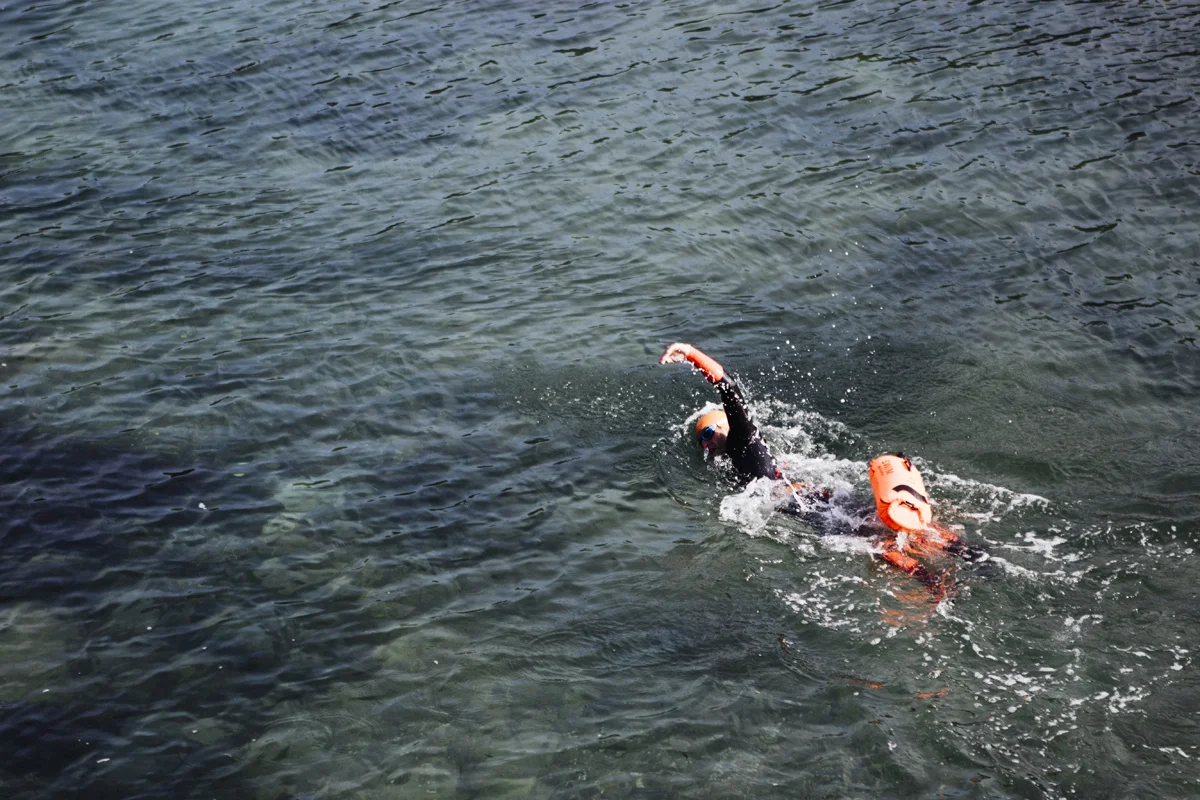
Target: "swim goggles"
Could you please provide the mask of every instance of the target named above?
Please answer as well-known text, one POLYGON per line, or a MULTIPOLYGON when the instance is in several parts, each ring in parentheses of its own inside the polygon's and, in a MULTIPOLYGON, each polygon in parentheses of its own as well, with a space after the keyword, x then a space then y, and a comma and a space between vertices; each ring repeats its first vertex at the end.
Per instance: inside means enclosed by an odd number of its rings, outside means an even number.
POLYGON ((701 430, 700 437, 702 441, 711 441, 715 432, 715 425, 709 425, 701 430))

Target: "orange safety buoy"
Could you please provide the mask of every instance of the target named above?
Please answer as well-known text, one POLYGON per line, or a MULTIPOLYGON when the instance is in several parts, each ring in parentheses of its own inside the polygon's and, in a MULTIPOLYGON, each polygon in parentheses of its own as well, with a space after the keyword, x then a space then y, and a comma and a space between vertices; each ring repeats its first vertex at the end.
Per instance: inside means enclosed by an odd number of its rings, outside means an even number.
POLYGON ((877 513, 885 525, 896 531, 915 532, 924 530, 932 522, 932 513, 922 476, 913 466, 910 460, 902 455, 884 454, 871 461, 869 468, 870 481, 876 503, 877 513))

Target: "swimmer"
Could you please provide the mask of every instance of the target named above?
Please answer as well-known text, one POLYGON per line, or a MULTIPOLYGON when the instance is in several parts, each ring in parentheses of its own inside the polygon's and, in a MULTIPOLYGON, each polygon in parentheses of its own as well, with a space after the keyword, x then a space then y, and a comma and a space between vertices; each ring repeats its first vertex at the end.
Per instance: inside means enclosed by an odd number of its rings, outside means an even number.
MULTIPOLYGON (((869 470, 876 508, 882 522, 896 534, 884 540, 880 557, 930 586, 941 586, 942 578, 926 569, 912 554, 927 555, 936 550, 943 550, 971 561, 986 560, 987 554, 982 549, 965 545, 954 533, 933 524, 931 509, 922 478, 909 459, 900 454, 885 454, 872 461, 869 470)), ((763 478, 784 481, 790 497, 779 510, 812 520, 795 494, 806 487, 787 481, 753 420, 743 391, 737 381, 728 376, 720 363, 690 344, 676 342, 668 346, 659 360, 660 365, 688 362, 717 388, 724 408, 703 414, 695 424, 695 434, 702 448, 710 456, 726 455, 740 482, 763 478)), ((827 498, 827 493, 811 493, 827 498)))
POLYGON ((660 364, 689 362, 713 384, 721 396, 724 408, 706 413, 696 423, 695 432, 703 449, 710 455, 726 455, 740 479, 746 482, 758 478, 781 479, 782 474, 751 417, 748 405, 740 385, 728 376, 718 362, 689 344, 676 342, 670 345, 659 359, 660 364))

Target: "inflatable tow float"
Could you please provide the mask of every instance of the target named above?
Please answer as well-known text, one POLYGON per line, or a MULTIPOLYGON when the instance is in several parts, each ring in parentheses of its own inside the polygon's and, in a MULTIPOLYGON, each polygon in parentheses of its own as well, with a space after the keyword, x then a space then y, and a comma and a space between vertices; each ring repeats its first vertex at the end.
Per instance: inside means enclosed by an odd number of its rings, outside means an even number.
POLYGON ((913 466, 910 460, 902 455, 886 454, 875 458, 869 465, 870 481, 876 504, 877 513, 884 524, 895 531, 916 532, 924 530, 932 521, 932 513, 922 476, 913 466))
POLYGON ((881 558, 909 573, 925 579, 928 574, 920 562, 904 551, 925 549, 931 546, 941 549, 952 549, 959 541, 956 535, 932 524, 932 510, 922 476, 909 459, 901 454, 884 454, 871 461, 869 467, 870 482, 875 500, 877 513, 883 523, 898 534, 886 546, 881 558))

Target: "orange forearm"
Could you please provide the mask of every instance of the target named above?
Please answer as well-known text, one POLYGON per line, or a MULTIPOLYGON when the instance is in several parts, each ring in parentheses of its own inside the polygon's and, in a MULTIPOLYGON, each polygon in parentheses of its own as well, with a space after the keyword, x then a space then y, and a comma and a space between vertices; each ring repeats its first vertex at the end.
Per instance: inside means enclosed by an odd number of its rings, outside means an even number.
POLYGON ((709 381, 714 384, 720 382, 724 376, 724 371, 722 366, 717 361, 696 348, 692 347, 686 355, 687 360, 697 369, 702 372, 709 381))

